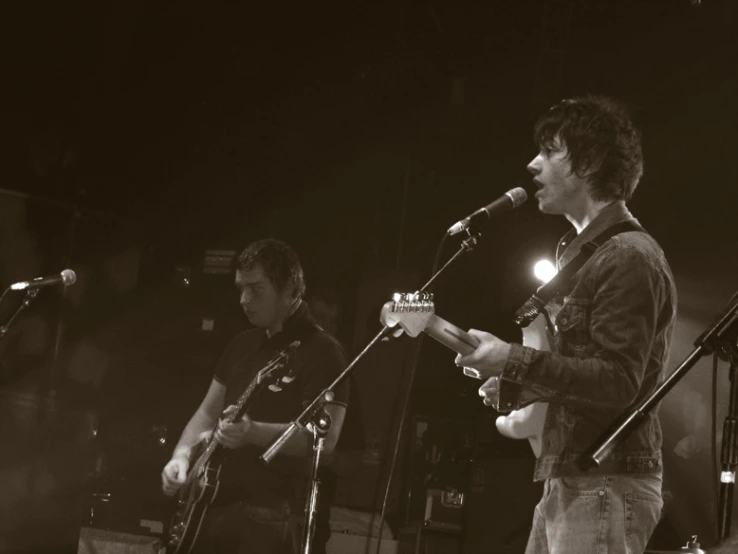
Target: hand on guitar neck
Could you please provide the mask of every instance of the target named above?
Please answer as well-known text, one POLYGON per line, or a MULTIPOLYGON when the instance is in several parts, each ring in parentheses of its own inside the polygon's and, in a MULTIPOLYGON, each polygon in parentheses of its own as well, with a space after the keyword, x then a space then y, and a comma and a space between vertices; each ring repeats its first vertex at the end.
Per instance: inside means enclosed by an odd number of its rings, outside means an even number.
MULTIPOLYGON (((399 327, 413 338, 423 331, 457 353, 456 364, 463 367, 464 375, 486 380, 479 390, 485 404, 500 410, 499 401, 500 376, 505 366, 510 350, 510 345, 491 334, 473 329, 467 332, 435 315, 435 306, 431 295, 424 293, 396 294, 393 301, 385 303, 380 314, 380 321, 389 328, 399 327)), ((535 401, 541 398, 531 389, 523 387, 520 397, 522 408, 497 419, 496 425, 500 433, 510 438, 528 439, 536 456, 541 454, 541 436, 547 410, 547 404, 535 401)), ((548 351, 545 322, 540 315, 533 323, 524 329, 524 345, 548 351)))
POLYGON ((502 373, 510 351, 510 345, 490 333, 474 329, 470 329, 467 334, 477 341, 477 347, 472 352, 465 354, 458 354, 455 359, 455 364, 460 367, 472 368, 477 371, 481 379, 489 380, 489 378, 498 376, 502 373))
POLYGON ((244 414, 237 418, 238 409, 236 405, 231 405, 225 409, 216 429, 214 435, 216 441, 223 446, 230 449, 235 449, 240 448, 249 444, 249 432, 252 428, 252 421, 248 414, 244 414))

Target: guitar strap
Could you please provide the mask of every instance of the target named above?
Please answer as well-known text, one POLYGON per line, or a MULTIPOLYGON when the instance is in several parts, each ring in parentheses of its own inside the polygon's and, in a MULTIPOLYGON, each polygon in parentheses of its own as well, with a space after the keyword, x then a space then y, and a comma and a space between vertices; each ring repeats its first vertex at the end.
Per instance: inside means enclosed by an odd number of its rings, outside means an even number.
POLYGON ((645 229, 633 220, 628 220, 616 224, 608 228, 581 247, 580 253, 558 272, 556 276, 547 283, 541 286, 515 313, 515 323, 521 327, 526 327, 539 315, 547 303, 555 296, 559 294, 567 294, 573 289, 573 277, 591 257, 597 249, 614 236, 621 233, 635 231, 646 233, 645 229))

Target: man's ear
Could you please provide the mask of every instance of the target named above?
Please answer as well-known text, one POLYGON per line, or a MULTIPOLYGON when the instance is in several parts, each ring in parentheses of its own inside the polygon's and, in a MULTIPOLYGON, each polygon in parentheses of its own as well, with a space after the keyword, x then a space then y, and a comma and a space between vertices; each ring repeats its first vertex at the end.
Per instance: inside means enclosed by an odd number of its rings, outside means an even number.
POLYGON ((602 162, 598 163, 591 163, 581 168, 576 174, 579 178, 589 180, 595 172, 599 170, 602 164, 602 162))
POLYGON ((297 300, 297 292, 296 288, 294 284, 286 284, 284 288, 284 293, 288 299, 293 300, 291 301, 297 300))

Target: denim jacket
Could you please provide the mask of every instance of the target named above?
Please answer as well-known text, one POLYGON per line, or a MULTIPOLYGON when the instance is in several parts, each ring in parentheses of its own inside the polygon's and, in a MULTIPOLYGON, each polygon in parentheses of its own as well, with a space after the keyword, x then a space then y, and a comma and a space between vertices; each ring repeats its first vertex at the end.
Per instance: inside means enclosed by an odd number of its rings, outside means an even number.
MULTIPOLYGON (((676 290, 673 277, 662 250, 651 236, 642 232, 625 232, 615 236, 600 247, 573 278, 574 287, 569 295, 554 297, 547 306, 549 340, 553 351, 548 353, 513 343, 501 377, 501 387, 510 382, 535 390, 549 405, 543 433, 542 452, 536 463, 534 479, 539 480, 585 474, 577 464, 582 455, 611 425, 618 417, 650 394, 663 380, 676 314, 676 290)), ((662 434, 656 410, 647 414, 641 424, 595 468, 588 470, 586 474, 658 473, 662 470, 661 450, 662 434)), ((622 201, 607 206, 578 236, 573 229, 562 238, 557 249, 557 265, 561 269, 579 253, 581 246, 615 223, 634 219, 622 201)))

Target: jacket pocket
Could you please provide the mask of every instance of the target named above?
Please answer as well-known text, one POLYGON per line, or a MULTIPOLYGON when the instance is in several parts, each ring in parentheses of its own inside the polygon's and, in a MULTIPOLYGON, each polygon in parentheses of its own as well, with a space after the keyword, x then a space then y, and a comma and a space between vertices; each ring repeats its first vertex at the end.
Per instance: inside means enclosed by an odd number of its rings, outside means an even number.
POLYGON ((584 356, 586 348, 590 341, 589 323, 591 307, 591 300, 568 297, 564 299, 564 304, 557 315, 555 323, 557 350, 565 355, 584 356))

